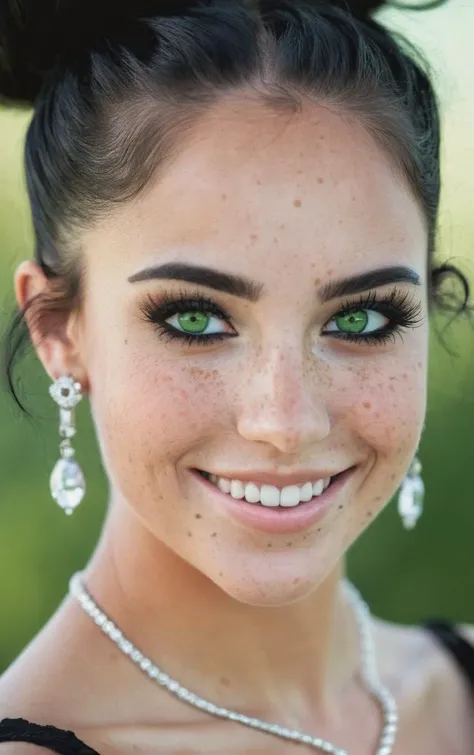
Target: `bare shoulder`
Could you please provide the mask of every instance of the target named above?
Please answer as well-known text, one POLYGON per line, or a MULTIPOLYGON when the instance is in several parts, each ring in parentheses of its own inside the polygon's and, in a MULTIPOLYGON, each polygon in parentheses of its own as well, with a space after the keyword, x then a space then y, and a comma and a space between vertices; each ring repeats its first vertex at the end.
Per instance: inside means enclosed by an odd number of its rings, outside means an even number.
MULTIPOLYGON (((418 731, 425 727, 434 732, 441 745, 441 752, 449 752, 455 755, 464 755, 471 752, 474 744, 474 697, 466 677, 451 655, 426 627, 397 625, 376 619, 375 628, 375 638, 380 660, 381 673, 385 682, 394 693, 400 705, 401 718, 418 731)), ((474 627, 461 625, 457 628, 465 638, 474 642, 474 627)))
POLYGON ((98 657, 107 657, 108 648, 103 646, 103 637, 90 622, 84 622, 82 615, 72 603, 63 605, 0 678, 0 720, 21 718, 40 725, 51 725, 68 730, 71 724, 80 723, 94 708, 93 702, 86 706, 91 697, 89 689, 97 687, 101 695, 100 676, 101 665, 95 662, 98 657), (71 722, 71 710, 75 714, 71 722))

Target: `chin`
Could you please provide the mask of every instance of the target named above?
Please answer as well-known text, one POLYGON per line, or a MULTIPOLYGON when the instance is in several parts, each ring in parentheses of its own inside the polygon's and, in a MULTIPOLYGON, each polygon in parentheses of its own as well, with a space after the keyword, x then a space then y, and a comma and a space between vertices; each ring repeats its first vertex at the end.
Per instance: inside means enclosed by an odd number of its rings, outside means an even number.
POLYGON ((307 598, 322 582, 325 575, 316 573, 314 569, 314 563, 306 568, 295 568, 297 564, 291 564, 287 558, 275 558, 268 555, 266 564, 255 570, 230 568, 228 572, 220 571, 218 575, 208 575, 217 586, 231 598, 249 606, 270 607, 283 607, 307 598))

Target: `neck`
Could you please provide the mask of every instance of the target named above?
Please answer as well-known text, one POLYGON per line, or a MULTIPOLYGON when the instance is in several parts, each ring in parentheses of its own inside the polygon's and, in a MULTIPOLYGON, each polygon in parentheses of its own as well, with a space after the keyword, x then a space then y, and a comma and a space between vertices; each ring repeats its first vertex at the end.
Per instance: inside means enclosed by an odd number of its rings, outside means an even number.
POLYGON ((112 506, 98 547, 84 575, 84 583, 93 598, 142 652, 173 678, 199 695, 226 707, 258 717, 275 719, 284 709, 288 717, 290 700, 296 718, 300 719, 305 706, 314 723, 316 710, 321 721, 329 719, 341 698, 351 687, 360 664, 359 640, 352 610, 342 592, 344 565, 339 563, 309 596, 289 605, 271 608, 251 606, 238 602, 160 542, 125 508, 112 506))

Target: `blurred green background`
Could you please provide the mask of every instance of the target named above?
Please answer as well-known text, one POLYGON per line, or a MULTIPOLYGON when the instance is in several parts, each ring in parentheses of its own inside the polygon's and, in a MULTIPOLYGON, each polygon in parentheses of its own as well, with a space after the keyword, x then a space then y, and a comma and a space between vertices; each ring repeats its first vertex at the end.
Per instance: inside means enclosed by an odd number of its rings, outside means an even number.
MULTIPOLYGON (((393 501, 349 553, 350 576, 363 590, 375 613, 386 618, 406 622, 420 622, 435 615, 474 624, 474 390, 474 324, 459 323, 449 329, 448 344, 457 357, 445 351, 433 333, 432 339, 429 408, 421 451, 427 495, 425 513, 414 533, 404 532, 393 501)), ((34 413, 33 423, 20 415, 5 392, 0 392, 0 672, 6 667, 52 613, 66 592, 69 575, 84 565, 96 541, 105 512, 107 489, 85 401, 78 411, 79 429, 76 445, 79 460, 88 478, 88 496, 73 517, 66 517, 49 496, 49 475, 58 455, 57 413, 47 393, 49 382, 34 357, 26 359, 21 373, 28 405, 34 413)), ((444 190, 439 243, 439 259, 450 259, 471 277, 474 254, 474 106, 472 90, 474 6, 471 0, 451 0, 444 8, 424 13, 393 11, 385 13, 386 22, 416 42, 431 60, 444 114, 444 190)), ((0 111, 0 324, 3 329, 13 308, 13 271, 18 261, 32 256, 32 238, 22 170, 22 146, 29 113, 0 111)))

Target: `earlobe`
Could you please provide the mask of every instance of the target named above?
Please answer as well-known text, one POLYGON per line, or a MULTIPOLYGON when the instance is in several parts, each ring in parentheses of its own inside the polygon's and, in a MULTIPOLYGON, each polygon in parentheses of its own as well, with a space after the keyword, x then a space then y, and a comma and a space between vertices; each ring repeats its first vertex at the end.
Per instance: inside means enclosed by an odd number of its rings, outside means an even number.
POLYGON ((48 279, 39 265, 31 259, 21 263, 15 272, 14 283, 16 297, 19 308, 23 311, 33 347, 45 370, 53 382, 66 373, 72 375, 81 383, 84 393, 88 392, 88 379, 81 356, 77 338, 71 336, 76 333, 76 328, 69 328, 72 316, 71 304, 57 286, 48 279))

